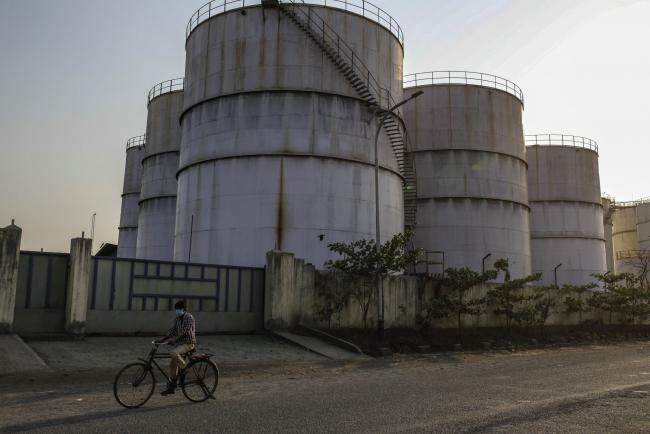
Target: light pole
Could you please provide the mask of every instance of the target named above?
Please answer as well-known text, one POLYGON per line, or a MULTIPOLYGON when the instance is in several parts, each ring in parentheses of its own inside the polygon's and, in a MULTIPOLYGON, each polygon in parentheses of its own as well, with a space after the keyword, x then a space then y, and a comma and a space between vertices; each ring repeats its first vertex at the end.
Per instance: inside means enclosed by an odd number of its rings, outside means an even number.
POLYGON ((383 283, 381 274, 380 227, 379 187, 379 169, 378 146, 378 141, 381 130, 388 117, 392 116, 393 112, 398 108, 412 100, 422 95, 424 91, 417 91, 409 97, 389 108, 381 117, 377 129, 374 144, 375 168, 375 197, 376 231, 376 241, 377 271, 376 275, 377 281, 377 290, 378 308, 377 323, 379 339, 383 341, 384 333, 384 312, 383 289, 383 283))
POLYGON ((488 258, 492 256, 491 252, 490 254, 489 252, 487 255, 483 257, 482 262, 482 272, 485 273, 485 262, 488 258))
POLYGON ((562 263, 559 263, 554 269, 554 278, 555 286, 558 287, 557 271, 562 265, 562 263))

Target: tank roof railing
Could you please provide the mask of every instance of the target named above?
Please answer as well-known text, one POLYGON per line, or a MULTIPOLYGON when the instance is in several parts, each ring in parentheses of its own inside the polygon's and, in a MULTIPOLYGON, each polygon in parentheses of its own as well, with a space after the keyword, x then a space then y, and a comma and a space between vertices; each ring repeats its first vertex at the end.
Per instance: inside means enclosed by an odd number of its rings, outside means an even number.
POLYGON ((580 136, 560 134, 540 134, 536 135, 526 135, 525 137, 527 146, 562 146, 587 149, 598 153, 599 150, 597 142, 588 138, 580 136))
POLYGON ((611 207, 614 208, 624 208, 637 207, 635 206, 650 204, 650 197, 646 198, 642 198, 637 200, 629 201, 613 201, 611 207))
POLYGON ((477 72, 467 71, 433 71, 404 75, 403 82, 403 88, 410 88, 431 85, 471 85, 495 89, 504 91, 514 96, 524 104, 524 97, 523 92, 519 86, 509 80, 495 75, 477 72))
POLYGON ((159 96, 176 91, 180 91, 184 90, 184 78, 176 78, 159 83, 152 87, 148 94, 148 104, 154 99, 159 96))
POLYGON ((146 134, 138 136, 128 139, 126 149, 128 150, 135 147, 144 147, 146 144, 146 134))
MULTIPOLYGON (((366 0, 277 0, 281 3, 296 4, 298 3, 310 6, 323 6, 346 11, 370 19, 390 31, 399 41, 402 46, 404 45, 404 34, 402 29, 395 19, 385 11, 376 5, 366 0)), ((186 30, 186 38, 188 38, 194 29, 204 22, 215 16, 222 14, 229 11, 251 6, 261 5, 264 0, 214 0, 205 4, 196 11, 189 20, 186 30)))

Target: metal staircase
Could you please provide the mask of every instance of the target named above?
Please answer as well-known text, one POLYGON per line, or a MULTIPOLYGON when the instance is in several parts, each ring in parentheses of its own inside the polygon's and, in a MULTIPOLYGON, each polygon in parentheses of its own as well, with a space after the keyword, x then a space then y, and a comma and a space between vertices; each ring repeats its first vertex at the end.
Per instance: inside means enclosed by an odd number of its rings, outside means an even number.
POLYGON ((352 86, 360 97, 379 119, 385 118, 383 126, 391 144, 398 165, 399 171, 403 178, 404 213, 405 227, 414 227, 416 223, 417 195, 415 170, 411 155, 408 151, 408 136, 399 111, 387 116, 388 110, 397 103, 392 99, 389 90, 381 87, 372 74, 352 48, 325 21, 313 8, 302 0, 267 0, 266 4, 275 6, 313 41, 334 64, 352 86))

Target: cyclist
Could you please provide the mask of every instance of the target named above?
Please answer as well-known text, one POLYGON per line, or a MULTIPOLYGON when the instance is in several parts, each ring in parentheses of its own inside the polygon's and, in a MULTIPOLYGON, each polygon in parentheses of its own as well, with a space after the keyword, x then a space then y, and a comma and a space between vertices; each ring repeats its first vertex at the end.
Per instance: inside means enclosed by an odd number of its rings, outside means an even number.
POLYGON ((162 343, 167 342, 174 346, 169 352, 171 357, 169 369, 170 369, 169 375, 172 380, 168 385, 167 389, 160 394, 165 396, 174 394, 176 389, 179 370, 185 368, 186 363, 183 359, 183 355, 195 349, 196 342, 195 331, 195 320, 193 316, 187 312, 185 302, 179 301, 174 305, 176 317, 173 325, 164 338, 156 341, 158 343, 162 343))

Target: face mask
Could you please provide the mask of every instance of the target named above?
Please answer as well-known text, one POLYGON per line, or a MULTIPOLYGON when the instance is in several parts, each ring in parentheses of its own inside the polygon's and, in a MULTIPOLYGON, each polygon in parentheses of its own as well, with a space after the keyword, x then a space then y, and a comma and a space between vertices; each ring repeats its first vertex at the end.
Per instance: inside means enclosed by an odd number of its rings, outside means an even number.
POLYGON ((186 312, 183 309, 176 309, 175 312, 177 317, 183 316, 182 315, 186 312))

